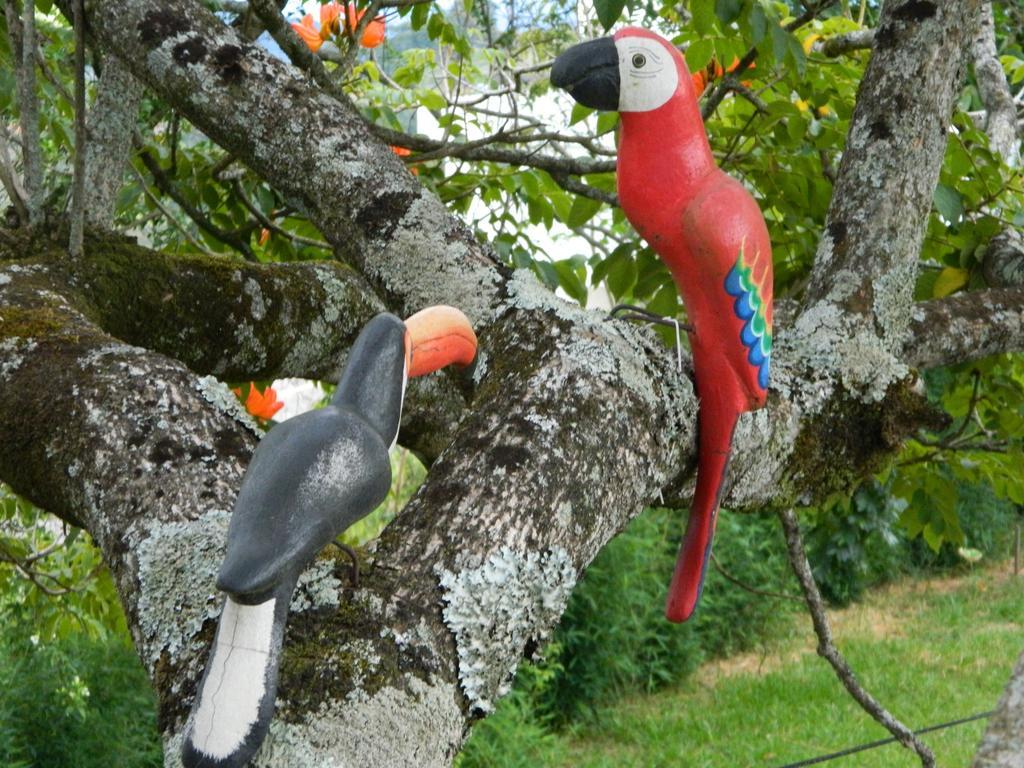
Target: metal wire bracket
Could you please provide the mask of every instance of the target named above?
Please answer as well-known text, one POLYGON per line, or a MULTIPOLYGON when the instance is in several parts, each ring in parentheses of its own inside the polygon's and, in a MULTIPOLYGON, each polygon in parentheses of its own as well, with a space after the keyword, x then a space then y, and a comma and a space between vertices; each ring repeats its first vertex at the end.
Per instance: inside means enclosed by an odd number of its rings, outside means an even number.
POLYGON ((610 310, 609 315, 614 318, 619 316, 623 319, 660 325, 675 328, 675 344, 677 363, 677 371, 682 373, 682 356, 681 329, 685 329, 689 333, 693 333, 694 329, 692 325, 679 322, 676 318, 670 318, 651 312, 645 308, 634 305, 622 303, 615 306, 610 310))

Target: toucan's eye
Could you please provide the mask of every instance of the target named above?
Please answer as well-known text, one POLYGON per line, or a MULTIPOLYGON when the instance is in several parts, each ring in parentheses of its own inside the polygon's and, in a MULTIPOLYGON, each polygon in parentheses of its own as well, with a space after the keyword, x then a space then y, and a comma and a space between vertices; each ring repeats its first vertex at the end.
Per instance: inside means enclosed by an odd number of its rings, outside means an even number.
POLYGON ((632 64, 634 68, 641 68, 645 66, 646 62, 646 58, 643 54, 637 53, 632 56, 632 64))

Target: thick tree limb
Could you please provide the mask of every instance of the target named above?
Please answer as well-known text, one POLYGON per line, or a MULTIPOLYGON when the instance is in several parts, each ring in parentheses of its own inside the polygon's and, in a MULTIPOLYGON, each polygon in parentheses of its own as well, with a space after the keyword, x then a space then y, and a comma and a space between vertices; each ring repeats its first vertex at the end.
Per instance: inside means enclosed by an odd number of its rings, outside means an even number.
POLYGON ((76 259, 82 257, 85 222, 85 180, 87 133, 86 124, 85 40, 83 0, 73 0, 74 8, 74 35, 75 47, 74 56, 75 78, 74 105, 74 157, 70 217, 69 255, 76 259))
POLYGON ((14 164, 13 155, 8 141, 7 128, 5 124, 0 124, 0 182, 3 186, 20 221, 28 223, 29 215, 26 201, 27 195, 14 164))
POLYGON ((935 764, 934 754, 912 731, 896 718, 859 683, 853 671, 834 643, 825 607, 815 582, 805 552, 797 518, 792 509, 780 510, 779 515, 785 536, 790 564, 801 586, 818 640, 817 653, 829 663, 842 684, 858 704, 874 719, 891 733, 899 743, 917 753, 924 768, 932 768, 935 764))
POLYGON ((995 287, 1005 287, 1024 286, 1024 232, 1013 229, 1006 229, 993 237, 986 246, 982 264, 982 273, 988 285, 995 287))
MULTIPOLYGON (((916 0, 891 0, 884 4, 872 55, 860 87, 824 235, 818 247, 808 295, 808 305, 833 305, 862 320, 861 327, 881 340, 883 349, 891 354, 901 349, 910 320, 911 296, 924 229, 947 140, 948 121, 963 78, 964 53, 976 27, 979 0, 951 3, 920 2, 916 0)), ((850 327, 850 335, 863 332, 850 327)))
POLYGON ((977 359, 993 354, 1024 351, 1024 288, 1016 287, 959 293, 950 297, 918 303, 914 307, 908 343, 903 354, 907 364, 919 368, 929 368, 977 359))
POLYGON ((174 357, 199 374, 210 374, 228 380, 298 377, 325 379, 335 376, 346 351, 364 324, 384 308, 363 280, 348 267, 328 262, 259 265, 208 256, 171 256, 112 240, 91 240, 90 254, 74 273, 73 281, 95 310, 97 320, 106 331, 127 342, 174 357))
POLYGON ((86 219, 93 226, 105 229, 112 228, 116 199, 123 185, 126 161, 129 156, 136 127, 136 120, 143 91, 142 86, 130 73, 119 58, 109 54, 104 60, 95 102, 89 114, 88 129, 89 139, 86 151, 86 219))
POLYGON ((971 50, 979 93, 986 110, 984 129, 989 138, 990 147, 1003 158, 1007 165, 1014 167, 1020 162, 1020 141, 1018 134, 1016 108, 996 49, 995 26, 991 4, 986 2, 981 6, 979 26, 971 50))
POLYGON ((43 185, 42 152, 40 141, 38 100, 36 89, 35 52, 36 48, 35 9, 34 0, 23 0, 20 24, 16 13, 14 0, 8 0, 7 5, 8 30, 14 30, 11 37, 14 44, 15 73, 22 134, 21 139, 23 162, 23 183, 26 194, 25 203, 28 210, 30 224, 35 227, 42 222, 44 190, 43 185))
POLYGON ((803 310, 797 319, 790 340, 798 343, 815 335, 829 342, 813 345, 814 355, 804 361, 804 375, 815 378, 821 369, 840 371, 841 385, 870 399, 881 398, 893 382, 904 381, 910 372, 902 358, 913 312, 912 293, 925 226, 946 145, 948 121, 961 80, 965 49, 973 33, 979 0, 951 3, 890 0, 884 4, 871 59, 859 89, 857 101, 822 238, 819 243, 803 310))

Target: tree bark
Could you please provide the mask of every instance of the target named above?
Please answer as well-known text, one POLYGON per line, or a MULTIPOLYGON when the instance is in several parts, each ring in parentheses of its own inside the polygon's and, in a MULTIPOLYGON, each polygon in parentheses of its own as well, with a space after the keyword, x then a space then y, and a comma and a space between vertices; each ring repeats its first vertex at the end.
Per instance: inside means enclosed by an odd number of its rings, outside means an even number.
POLYGON ((996 45, 994 18, 991 3, 984 3, 981 10, 978 30, 972 45, 972 53, 976 80, 980 96, 986 110, 984 129, 988 135, 991 149, 1002 157, 1003 161, 1012 168, 1019 164, 1020 156, 1020 143, 1017 124, 1017 110, 998 56, 996 45))
POLYGON ((1000 700, 995 713, 990 719, 972 764, 972 768, 1024 768, 1024 653, 1018 659, 1008 684, 1000 700))
POLYGON ((109 54, 104 60, 95 102, 88 119, 88 143, 86 147, 86 191, 85 213, 87 222, 97 228, 112 229, 116 198, 122 187, 127 159, 130 154, 143 88, 118 57, 109 54))
MULTIPOLYGON (((465 309, 479 332, 481 353, 474 369, 462 377, 432 376, 418 393, 424 406, 404 421, 400 442, 425 445, 435 460, 422 489, 364 558, 361 587, 347 585, 347 564, 324 552, 303 577, 285 640, 277 716, 256 764, 281 767, 326 764, 351 755, 369 766, 448 765, 472 723, 506 691, 518 661, 545 640, 582 569, 629 519, 662 493, 685 496, 694 456, 695 392, 653 334, 561 302, 526 272, 511 273, 403 167, 346 100, 324 95, 295 70, 239 37, 194 1, 111 0, 87 6, 89 30, 159 96, 307 211, 346 265, 260 265, 153 254, 105 240, 88 240, 81 266, 70 265, 44 240, 0 250, 0 477, 47 509, 88 527, 111 564, 138 649, 157 690, 168 765, 175 765, 184 722, 212 637, 219 601, 213 586, 235 493, 256 438, 218 376, 323 375, 337 365, 356 327, 381 305, 404 315, 436 302, 465 309)), ((932 417, 910 385, 906 333, 915 309, 900 281, 910 281, 939 161, 896 145, 922 138, 934 150, 945 131, 976 1, 941 5, 912 0, 885 4, 882 27, 888 35, 865 79, 829 222, 844 222, 845 237, 833 226, 818 256, 816 291, 790 327, 779 327, 769 407, 740 420, 727 506, 742 509, 814 499, 853 483, 932 417), (884 153, 865 142, 882 102, 905 99, 884 153), (881 201, 859 189, 867 181, 881 201)), ((914 354, 935 362, 952 351, 936 338, 913 344, 914 354)), ((957 320, 958 303, 927 304, 957 320)), ((1020 333, 986 347, 1021 345, 1020 333)))

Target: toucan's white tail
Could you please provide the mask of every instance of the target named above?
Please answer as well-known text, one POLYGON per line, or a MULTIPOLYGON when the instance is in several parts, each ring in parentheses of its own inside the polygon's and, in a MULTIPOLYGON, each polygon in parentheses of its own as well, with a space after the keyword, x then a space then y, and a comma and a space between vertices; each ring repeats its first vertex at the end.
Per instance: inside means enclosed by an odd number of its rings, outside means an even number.
POLYGON ((262 741, 273 713, 280 649, 292 584, 286 590, 278 589, 270 599, 257 605, 244 605, 227 596, 221 615, 216 638, 185 732, 182 756, 185 768, 236 768, 247 763, 262 741))

